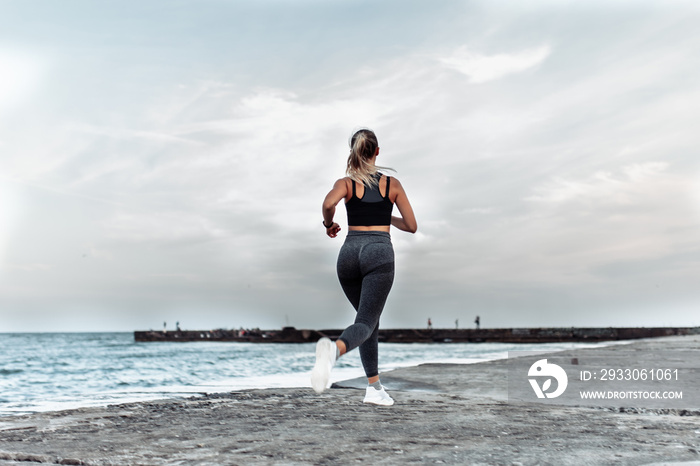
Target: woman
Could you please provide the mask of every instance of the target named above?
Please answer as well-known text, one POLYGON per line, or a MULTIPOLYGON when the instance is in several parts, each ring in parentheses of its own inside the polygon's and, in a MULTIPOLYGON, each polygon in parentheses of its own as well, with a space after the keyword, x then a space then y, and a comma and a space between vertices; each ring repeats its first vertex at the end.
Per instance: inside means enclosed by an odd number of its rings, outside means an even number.
POLYGON ((328 384, 331 370, 340 356, 359 346, 361 359, 368 381, 364 402, 389 406, 395 402, 386 392, 379 381, 378 368, 378 332, 379 320, 394 279, 394 254, 389 232, 391 224, 401 230, 413 233, 417 230, 417 223, 406 193, 398 180, 380 173, 375 163, 379 152, 377 137, 371 130, 361 129, 353 134, 350 141, 351 149, 347 164, 347 177, 337 181, 323 202, 323 224, 329 237, 335 238, 341 227, 333 221, 336 205, 344 198, 348 217, 348 234, 338 256, 337 271, 342 289, 357 313, 354 324, 346 328, 335 342, 325 337, 318 341, 316 349, 316 362, 311 375, 312 388, 318 393, 324 392, 328 384), (394 203, 398 207, 401 217, 391 216, 394 203))

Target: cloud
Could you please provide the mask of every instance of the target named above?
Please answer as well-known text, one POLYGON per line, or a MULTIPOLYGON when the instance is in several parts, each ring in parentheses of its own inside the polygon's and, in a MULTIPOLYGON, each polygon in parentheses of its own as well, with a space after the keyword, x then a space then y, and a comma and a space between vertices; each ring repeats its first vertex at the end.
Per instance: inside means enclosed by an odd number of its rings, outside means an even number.
POLYGON ((673 282, 682 288, 690 285, 688 272, 697 266, 698 247, 688 241, 687 232, 697 220, 693 220, 692 178, 675 170, 672 164, 664 162, 639 162, 577 179, 560 177, 533 188, 534 194, 525 198, 527 213, 519 218, 517 235, 527 240, 517 240, 518 255, 535 271, 527 279, 534 282, 574 284, 582 289, 589 287, 594 293, 608 293, 607 289, 614 284, 626 289, 625 293, 634 293, 633 288, 642 289, 652 284, 673 282))
POLYGON ((550 55, 551 49, 549 45, 544 45, 539 47, 524 50, 519 52, 484 55, 473 51, 467 46, 462 46, 457 49, 449 56, 440 59, 439 61, 449 68, 457 71, 469 77, 469 81, 476 84, 492 81, 513 74, 522 72, 540 65, 550 55))
POLYGON ((526 201, 553 203, 596 201, 603 202, 607 204, 632 204, 639 200, 642 195, 651 193, 658 194, 657 188, 659 181, 663 181, 663 174, 668 167, 668 163, 662 162, 648 162, 629 165, 621 168, 622 176, 605 171, 599 171, 587 179, 579 180, 574 180, 558 177, 544 185, 533 188, 534 194, 525 198, 526 201))
POLYGON ((80 133, 84 133, 99 136, 104 136, 117 139, 126 140, 142 139, 155 142, 170 143, 180 143, 198 145, 203 144, 198 141, 180 137, 170 134, 153 131, 134 130, 126 128, 120 128, 108 127, 85 124, 75 124, 67 129, 80 133))
POLYGON ((50 270, 52 267, 51 265, 39 263, 21 264, 13 264, 11 263, 6 265, 11 269, 27 272, 44 271, 50 270))

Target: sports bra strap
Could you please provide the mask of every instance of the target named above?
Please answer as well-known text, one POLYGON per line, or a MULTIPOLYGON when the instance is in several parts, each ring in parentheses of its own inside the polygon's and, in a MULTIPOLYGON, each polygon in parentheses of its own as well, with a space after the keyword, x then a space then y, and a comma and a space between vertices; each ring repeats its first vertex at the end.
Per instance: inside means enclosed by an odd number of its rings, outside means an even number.
MULTIPOLYGON (((385 193, 384 198, 388 198, 389 197, 390 187, 390 181, 391 177, 387 175, 386 180, 386 189, 385 193)), ((353 197, 357 197, 356 192, 356 183, 354 180, 350 180, 352 181, 352 195, 353 197)))

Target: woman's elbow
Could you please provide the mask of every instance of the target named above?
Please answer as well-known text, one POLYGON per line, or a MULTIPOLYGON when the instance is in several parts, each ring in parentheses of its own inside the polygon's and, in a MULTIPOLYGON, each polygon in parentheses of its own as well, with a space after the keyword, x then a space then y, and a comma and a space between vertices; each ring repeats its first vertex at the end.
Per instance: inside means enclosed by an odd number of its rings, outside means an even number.
POLYGON ((412 223, 414 224, 407 225, 408 227, 407 231, 413 234, 417 232, 417 223, 412 223))
POLYGON ((335 209, 335 205, 332 201, 326 200, 325 200, 322 205, 322 209, 324 213, 333 213, 335 209))

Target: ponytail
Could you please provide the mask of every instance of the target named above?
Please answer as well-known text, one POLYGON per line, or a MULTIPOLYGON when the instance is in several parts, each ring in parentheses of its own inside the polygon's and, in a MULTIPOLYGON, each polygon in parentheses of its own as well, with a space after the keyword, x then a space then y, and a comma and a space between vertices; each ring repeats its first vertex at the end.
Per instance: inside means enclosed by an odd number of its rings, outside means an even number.
POLYGON ((378 167, 370 163, 376 153, 378 146, 378 141, 374 132, 368 129, 360 129, 353 134, 349 142, 351 150, 348 159, 346 173, 354 181, 363 183, 366 186, 373 186, 378 184, 378 180, 373 176, 377 173, 379 168, 387 169, 384 167, 378 167))

